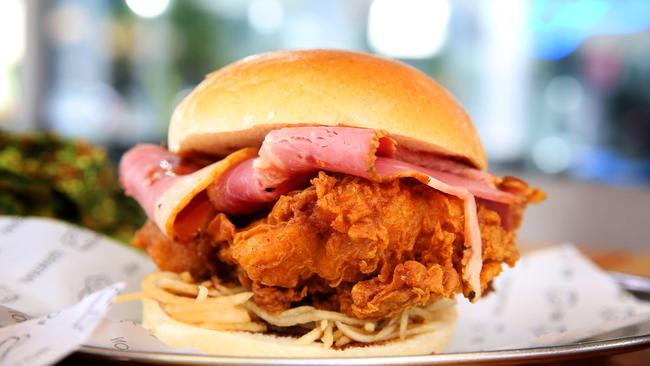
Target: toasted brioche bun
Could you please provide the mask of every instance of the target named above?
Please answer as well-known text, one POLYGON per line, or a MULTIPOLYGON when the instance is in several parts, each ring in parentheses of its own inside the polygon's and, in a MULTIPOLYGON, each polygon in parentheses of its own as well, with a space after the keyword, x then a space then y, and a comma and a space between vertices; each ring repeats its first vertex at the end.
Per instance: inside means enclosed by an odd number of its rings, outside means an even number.
POLYGON ((174 347, 195 349, 210 355, 231 356, 296 358, 321 357, 365 357, 419 355, 438 353, 442 352, 452 337, 457 317, 456 308, 452 306, 440 311, 441 326, 437 331, 414 336, 402 341, 393 341, 377 345, 354 347, 349 347, 342 350, 324 348, 318 343, 303 345, 297 344, 294 338, 255 333, 211 330, 198 327, 179 322, 169 317, 155 300, 145 299, 143 303, 143 326, 159 339, 170 346, 174 347))
POLYGON ((243 147, 258 147, 270 130, 288 126, 305 125, 349 126, 369 128, 388 131, 399 144, 412 150, 436 153, 463 160, 481 169, 487 169, 486 156, 476 131, 466 113, 450 93, 423 73, 407 65, 362 53, 328 50, 274 52, 246 58, 212 73, 182 101, 173 114, 168 135, 169 150, 182 156, 196 152, 209 155, 224 156, 243 147))

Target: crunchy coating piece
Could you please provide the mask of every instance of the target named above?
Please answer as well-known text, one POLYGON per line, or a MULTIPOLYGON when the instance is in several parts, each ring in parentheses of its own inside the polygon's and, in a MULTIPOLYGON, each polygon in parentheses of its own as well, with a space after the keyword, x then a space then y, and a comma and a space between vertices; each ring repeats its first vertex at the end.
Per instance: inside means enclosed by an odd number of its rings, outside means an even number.
POLYGON ((182 243, 169 240, 152 221, 147 221, 143 227, 137 231, 133 242, 134 246, 144 249, 154 261, 158 267, 164 270, 179 273, 187 271, 191 273, 193 278, 202 278, 208 276, 215 268, 216 250, 207 240, 200 240, 190 243, 182 243))

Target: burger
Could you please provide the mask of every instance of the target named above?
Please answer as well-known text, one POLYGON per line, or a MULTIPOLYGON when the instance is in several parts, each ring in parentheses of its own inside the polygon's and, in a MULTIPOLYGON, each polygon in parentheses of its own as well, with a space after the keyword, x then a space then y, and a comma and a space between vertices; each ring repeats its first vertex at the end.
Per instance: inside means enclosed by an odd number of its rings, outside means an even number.
POLYGON ((449 340, 456 320, 454 300, 459 293, 473 303, 493 290, 492 283, 505 264, 512 267, 520 256, 514 242, 526 205, 544 200, 543 192, 514 177, 500 178, 488 172, 485 152, 467 113, 445 89, 424 74, 405 64, 361 53, 330 50, 304 50, 267 53, 243 59, 208 75, 174 110, 168 134, 168 147, 138 144, 124 155, 120 164, 121 183, 128 194, 138 200, 149 219, 136 234, 134 244, 147 252, 160 270, 142 280, 143 324, 156 336, 172 346, 191 347, 212 354, 235 356, 307 357, 427 354, 441 352, 449 340))

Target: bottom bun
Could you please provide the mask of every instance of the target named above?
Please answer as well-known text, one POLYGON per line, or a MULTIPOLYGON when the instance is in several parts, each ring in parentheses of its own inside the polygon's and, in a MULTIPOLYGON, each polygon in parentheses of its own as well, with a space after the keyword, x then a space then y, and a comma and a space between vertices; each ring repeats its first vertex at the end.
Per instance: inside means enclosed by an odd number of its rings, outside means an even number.
POLYGON ((152 334, 165 343, 173 347, 190 348, 199 350, 207 354, 225 356, 270 357, 295 358, 324 357, 363 357, 386 356, 421 355, 442 352, 451 338, 457 317, 454 305, 440 311, 439 316, 440 327, 436 331, 413 336, 403 340, 385 342, 375 345, 350 346, 343 349, 324 348, 321 343, 314 343, 306 345, 297 344, 294 338, 265 334, 236 331, 222 331, 206 329, 179 322, 169 317, 155 300, 143 299, 143 324, 152 334))

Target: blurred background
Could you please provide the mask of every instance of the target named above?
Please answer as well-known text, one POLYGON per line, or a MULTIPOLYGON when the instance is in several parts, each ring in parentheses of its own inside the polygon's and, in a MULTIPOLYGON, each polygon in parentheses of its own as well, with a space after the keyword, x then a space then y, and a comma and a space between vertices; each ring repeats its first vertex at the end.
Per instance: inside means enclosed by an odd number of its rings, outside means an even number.
MULTIPOLYGON (((550 199, 538 208, 532 208, 521 237, 531 242, 569 240, 604 246, 650 247, 650 124, 650 1, 638 0, 476 1, 466 0, 333 0, 311 1, 283 0, 0 0, 0 129, 6 136, 45 130, 67 138, 79 138, 104 148, 94 166, 99 172, 104 160, 116 162, 123 151, 137 142, 165 142, 168 121, 175 104, 209 72, 245 56, 276 49, 325 47, 360 50, 399 59, 424 71, 445 85, 465 106, 479 129, 495 172, 521 175, 548 190, 550 199)), ((15 170, 16 158, 0 140, 0 164, 15 170)), ((0 196, 0 212, 11 212, 11 203, 3 204, 0 196)), ((103 211, 94 207, 97 220, 103 211)), ((8 191, 14 183, 4 183, 8 191)), ((80 164, 76 159, 65 164, 80 164)))

